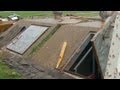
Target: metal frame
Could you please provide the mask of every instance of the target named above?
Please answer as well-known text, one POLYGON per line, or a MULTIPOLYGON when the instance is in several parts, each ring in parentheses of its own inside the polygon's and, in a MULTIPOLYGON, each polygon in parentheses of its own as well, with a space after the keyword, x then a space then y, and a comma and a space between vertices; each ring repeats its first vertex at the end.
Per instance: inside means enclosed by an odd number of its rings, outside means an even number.
MULTIPOLYGON (((95 33, 94 32, 90 32, 85 39, 81 45, 80 43, 80 45, 76 50, 72 56, 70 58, 67 63, 63 68, 64 71, 78 76, 85 78, 89 78, 90 79, 89 77, 79 74, 75 72, 69 71, 69 70, 74 63, 75 61, 83 51, 88 44, 91 40, 93 36, 95 33)), ((92 46, 88 51, 87 53, 90 53, 88 52, 92 50, 92 46)), ((87 54, 83 56, 85 57, 82 57, 82 59, 87 56, 87 55, 87 54)), ((78 64, 81 63, 80 61, 78 64)))
POLYGON ((87 52, 77 64, 74 69, 75 71, 76 73, 77 71, 77 69, 79 65, 83 62, 92 49, 92 46, 87 52))

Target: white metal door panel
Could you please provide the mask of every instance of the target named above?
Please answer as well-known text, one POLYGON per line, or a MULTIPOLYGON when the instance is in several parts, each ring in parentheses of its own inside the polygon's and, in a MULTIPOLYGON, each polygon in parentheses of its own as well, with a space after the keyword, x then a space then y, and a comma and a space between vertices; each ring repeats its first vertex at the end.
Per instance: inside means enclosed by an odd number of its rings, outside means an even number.
POLYGON ((18 36, 8 45, 7 44, 7 48, 20 54, 23 54, 32 44, 33 43, 48 29, 48 27, 38 26, 32 25, 29 27, 22 33, 18 36))

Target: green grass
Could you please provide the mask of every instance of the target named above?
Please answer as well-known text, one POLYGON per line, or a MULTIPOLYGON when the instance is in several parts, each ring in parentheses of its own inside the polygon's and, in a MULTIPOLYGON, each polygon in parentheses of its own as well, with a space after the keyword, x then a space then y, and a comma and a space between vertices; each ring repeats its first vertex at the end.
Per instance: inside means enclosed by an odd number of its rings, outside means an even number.
POLYGON ((30 55, 31 55, 44 45, 45 42, 51 38, 49 37, 53 37, 52 36, 57 30, 60 26, 57 26, 54 30, 47 35, 39 44, 34 47, 33 48, 31 52, 30 51, 30 55))
POLYGON ((21 75, 22 74, 20 74, 13 69, 9 68, 8 65, 7 65, 3 62, 2 61, 0 58, 0 79, 20 79, 21 75))
POLYGON ((44 12, 46 11, 0 11, 0 16, 5 17, 6 17, 10 15, 15 13, 16 14, 20 15, 22 17, 35 16, 47 17, 46 16, 48 17, 52 15, 52 12, 48 11, 44 12))
MULTIPOLYGON (((52 11, 0 11, 0 16, 5 17, 6 17, 14 13, 15 13, 21 16, 22 17, 34 16, 47 17, 52 17, 53 15, 52 11)), ((97 16, 98 15, 98 11, 63 11, 63 14, 66 15, 67 14, 71 14, 83 16, 97 16)))

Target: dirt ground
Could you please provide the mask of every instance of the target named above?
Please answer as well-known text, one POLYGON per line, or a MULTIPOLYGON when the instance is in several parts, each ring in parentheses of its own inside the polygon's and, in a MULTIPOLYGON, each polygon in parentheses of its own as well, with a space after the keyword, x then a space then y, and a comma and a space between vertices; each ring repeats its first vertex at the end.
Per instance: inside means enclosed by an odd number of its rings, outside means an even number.
POLYGON ((33 62, 39 64, 39 65, 47 68, 51 68, 51 69, 56 67, 56 66, 60 52, 64 41, 68 42, 67 43, 67 46, 64 58, 63 57, 63 61, 60 67, 63 67, 66 62, 70 57, 76 48, 81 44, 84 39, 88 34, 91 31, 96 31, 100 29, 96 28, 86 27, 78 26, 68 25, 64 25, 62 26, 61 26, 53 36, 45 43, 43 47, 38 50, 33 56, 32 58, 33 62))

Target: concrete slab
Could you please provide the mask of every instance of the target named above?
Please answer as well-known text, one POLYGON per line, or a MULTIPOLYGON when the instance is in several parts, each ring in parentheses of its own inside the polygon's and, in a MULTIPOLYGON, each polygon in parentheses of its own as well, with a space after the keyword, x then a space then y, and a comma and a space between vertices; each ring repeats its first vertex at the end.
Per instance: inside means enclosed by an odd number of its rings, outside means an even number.
POLYGON ((75 25, 78 26, 91 27, 100 28, 102 24, 102 22, 100 21, 91 21, 87 22, 82 22, 75 25))
POLYGON ((54 24, 58 24, 59 22, 53 18, 47 18, 43 19, 34 19, 34 21, 36 21, 44 23, 49 23, 54 24))
POLYGON ((57 62, 60 52, 62 46, 64 41, 66 41, 68 43, 67 46, 65 55, 61 65, 60 64, 60 68, 62 68, 73 53, 75 49, 79 46, 88 34, 89 32, 95 30, 93 31, 97 30, 95 31, 99 30, 96 28, 82 27, 78 26, 64 25, 60 27, 57 31, 44 45, 44 46, 37 51, 32 58, 34 62, 39 64, 41 66, 48 68, 55 68, 57 63, 57 62))
POLYGON ((115 22, 115 26, 114 29, 111 43, 110 48, 109 55, 108 56, 108 60, 105 73, 105 77, 103 78, 108 79, 120 79, 120 47, 119 49, 120 45, 120 16, 119 14, 116 18, 115 22))
POLYGON ((36 21, 44 23, 59 24, 73 24, 81 22, 83 20, 77 19, 72 19, 69 17, 62 17, 62 20, 57 20, 53 18, 49 18, 39 19, 34 19, 34 21, 36 21))
POLYGON ((105 70, 107 63, 108 59, 108 55, 111 41, 112 35, 113 27, 111 26, 114 21, 116 17, 116 13, 114 13, 111 17, 107 18, 107 19, 103 27, 104 28, 100 28, 102 29, 97 33, 95 35, 91 41, 93 42, 93 45, 96 58, 98 66, 99 66, 99 71, 101 72, 102 76, 102 78, 104 78, 105 70))

